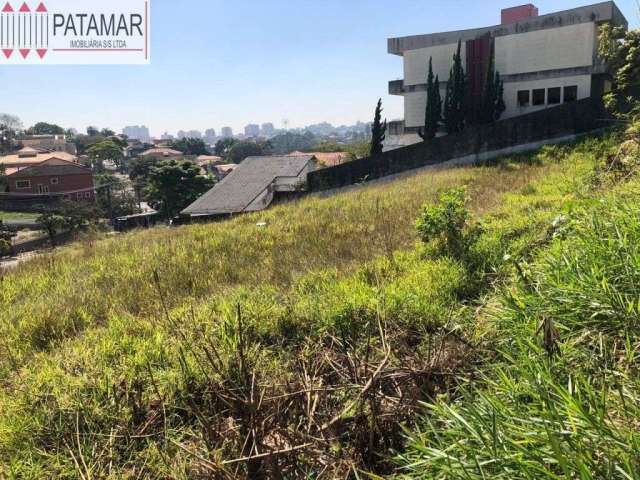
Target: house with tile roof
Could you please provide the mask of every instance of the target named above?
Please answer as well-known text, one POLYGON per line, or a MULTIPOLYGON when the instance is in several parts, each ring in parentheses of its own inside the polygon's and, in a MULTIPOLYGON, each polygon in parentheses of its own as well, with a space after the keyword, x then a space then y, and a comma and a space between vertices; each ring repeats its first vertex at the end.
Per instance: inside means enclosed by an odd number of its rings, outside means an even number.
POLYGON ((235 167, 233 171, 206 193, 183 211, 181 215, 192 218, 213 218, 266 209, 280 196, 287 196, 294 195, 304 190, 307 174, 317 169, 317 159, 312 155, 306 154, 298 156, 259 156, 249 157, 235 167))
POLYGON ((12 154, 0 157, 0 164, 4 167, 6 176, 28 167, 39 164, 50 159, 55 158, 69 162, 78 163, 78 159, 75 155, 62 151, 44 152, 32 147, 25 147, 20 150, 12 154))
POLYGON ((58 197, 62 196, 69 200, 94 202, 95 198, 93 175, 90 168, 62 159, 53 157, 38 164, 23 168, 7 176, 9 195, 14 197, 21 196, 49 195, 58 197))

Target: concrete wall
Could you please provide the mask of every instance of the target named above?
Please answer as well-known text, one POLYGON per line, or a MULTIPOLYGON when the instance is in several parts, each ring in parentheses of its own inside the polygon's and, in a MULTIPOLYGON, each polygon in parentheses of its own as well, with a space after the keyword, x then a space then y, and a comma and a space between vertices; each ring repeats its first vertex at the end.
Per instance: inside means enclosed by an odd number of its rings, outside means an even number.
MULTIPOLYGON (((405 128, 420 127, 424 127, 425 117, 425 112, 427 99, 427 95, 426 91, 417 91, 404 94, 405 116, 405 128)), ((446 89, 441 88, 441 96, 443 103, 446 95, 446 89)))
POLYGON ((309 190, 313 192, 332 189, 355 184, 370 179, 380 178, 429 165, 437 165, 453 159, 468 157, 482 159, 487 153, 556 138, 560 138, 583 133, 611 125, 606 121, 607 115, 600 101, 589 98, 580 101, 556 107, 466 130, 460 133, 436 138, 427 143, 422 143, 386 152, 381 155, 349 162, 335 167, 320 170, 310 173, 308 177, 309 190))
POLYGON ((578 86, 578 99, 584 99, 590 97, 591 93, 591 75, 584 75, 580 76, 575 76, 545 79, 530 81, 505 83, 504 97, 507 108, 502 117, 504 119, 541 110, 556 105, 550 105, 534 106, 530 104, 528 107, 519 107, 517 100, 517 93, 521 90, 528 90, 532 99, 532 90, 535 89, 545 88, 545 94, 547 89, 555 87, 578 86))
MULTIPOLYGON (((404 53, 404 85, 416 85, 425 84, 427 76, 429 59, 433 57, 433 65, 434 75, 438 75, 440 80, 444 82, 448 80, 453 56, 457 49, 457 42, 445 45, 437 46, 408 51, 404 53)), ((463 43, 461 53, 463 65, 466 65, 466 51, 463 43)))
POLYGON ((495 47, 496 69, 503 75, 508 75, 557 69, 579 67, 592 65, 594 61, 596 38, 596 23, 585 23, 546 30, 541 30, 495 38, 495 47))

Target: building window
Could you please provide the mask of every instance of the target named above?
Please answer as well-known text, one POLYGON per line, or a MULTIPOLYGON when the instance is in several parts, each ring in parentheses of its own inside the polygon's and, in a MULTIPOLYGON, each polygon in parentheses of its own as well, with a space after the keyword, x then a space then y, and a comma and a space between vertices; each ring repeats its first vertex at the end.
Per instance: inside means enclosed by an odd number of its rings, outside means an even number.
POLYGON ((577 101, 578 93, 578 87, 576 86, 568 86, 564 87, 564 103, 569 103, 577 101))
POLYGON ((517 94, 518 106, 521 107, 526 107, 530 105, 530 91, 528 90, 519 90, 517 94))
POLYGON ((76 199, 78 200, 82 200, 83 196, 82 192, 78 192, 76 195, 76 199))
POLYGON ((534 89, 532 94, 533 100, 533 105, 536 106, 545 105, 545 98, 546 90, 544 89, 534 89))
POLYGON ((49 193, 49 186, 40 184, 38 184, 37 189, 38 194, 45 194, 49 193))
POLYGON ((548 91, 547 103, 550 104, 560 104, 561 102, 561 88, 559 87, 555 87, 553 88, 549 88, 548 91))
POLYGON ((22 189, 31 188, 31 181, 29 180, 18 180, 20 181, 16 181, 16 188, 18 189, 22 189))
POLYGON ((84 195, 85 199, 90 199, 91 197, 91 193, 90 191, 86 191, 84 195))
POLYGON ((59 178, 55 177, 54 177, 50 179, 50 183, 53 185, 58 185, 59 183, 59 178))

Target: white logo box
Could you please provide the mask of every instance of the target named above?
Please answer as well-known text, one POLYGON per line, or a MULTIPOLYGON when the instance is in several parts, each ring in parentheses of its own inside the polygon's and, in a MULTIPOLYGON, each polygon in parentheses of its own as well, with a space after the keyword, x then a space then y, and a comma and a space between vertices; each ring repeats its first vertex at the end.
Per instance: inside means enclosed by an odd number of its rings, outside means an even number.
POLYGON ((0 64, 22 65, 107 64, 117 65, 130 64, 148 64, 150 60, 150 0, 26 0, 0 0, 0 64))

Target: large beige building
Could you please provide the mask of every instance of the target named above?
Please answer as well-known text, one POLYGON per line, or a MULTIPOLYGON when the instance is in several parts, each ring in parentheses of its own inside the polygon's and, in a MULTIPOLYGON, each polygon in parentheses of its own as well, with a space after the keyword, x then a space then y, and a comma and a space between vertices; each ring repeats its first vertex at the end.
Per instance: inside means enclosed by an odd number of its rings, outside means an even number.
POLYGON ((610 76, 606 65, 597 56, 599 26, 606 22, 627 28, 627 21, 614 2, 610 1, 540 16, 536 7, 530 4, 502 10, 502 24, 483 28, 394 38, 388 39, 388 52, 403 57, 404 79, 390 82, 389 93, 404 97, 405 122, 393 122, 390 127, 390 138, 403 135, 417 139, 415 134, 424 124, 426 100, 426 81, 429 58, 433 59, 434 73, 438 75, 443 99, 452 61, 458 42, 462 43, 461 54, 472 95, 481 95, 491 53, 494 52, 496 69, 504 81, 504 97, 506 108, 502 118, 512 117, 603 93, 610 84, 610 76))

